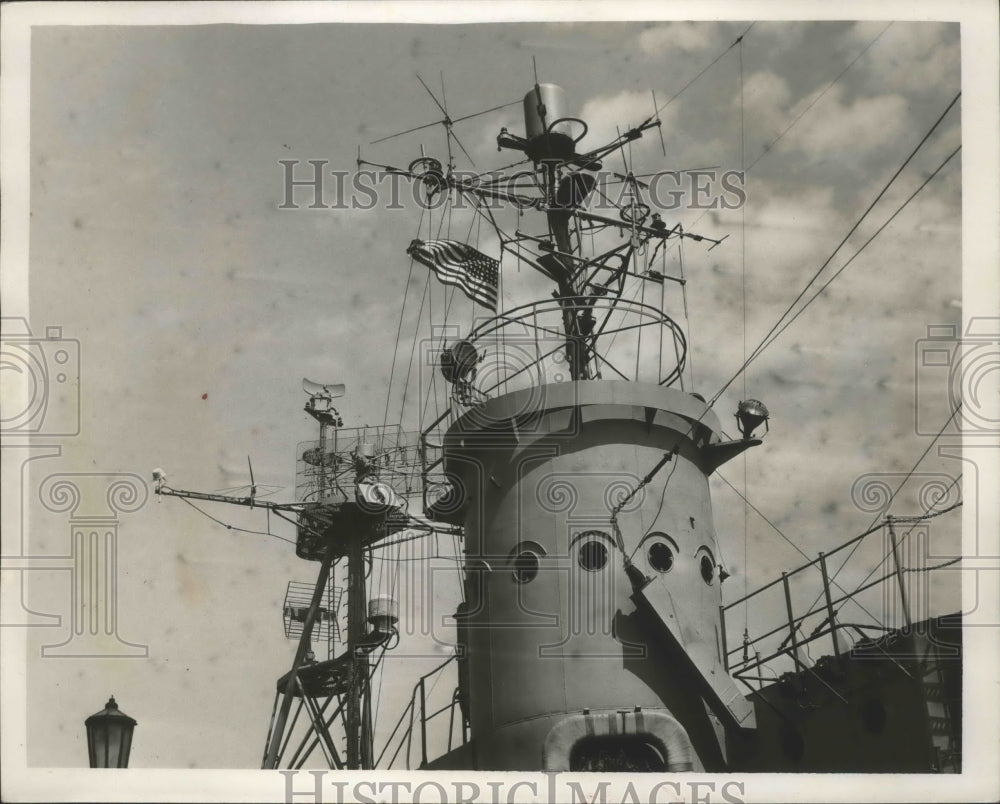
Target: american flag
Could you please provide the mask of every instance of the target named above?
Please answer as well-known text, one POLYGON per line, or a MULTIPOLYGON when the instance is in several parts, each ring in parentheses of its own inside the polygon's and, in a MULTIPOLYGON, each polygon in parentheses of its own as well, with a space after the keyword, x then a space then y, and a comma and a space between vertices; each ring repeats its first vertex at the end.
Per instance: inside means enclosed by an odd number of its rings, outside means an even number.
POLYGON ((450 240, 439 239, 430 241, 413 240, 406 251, 414 259, 430 268, 441 282, 457 286, 472 300, 493 311, 497 309, 498 261, 461 242, 450 240))

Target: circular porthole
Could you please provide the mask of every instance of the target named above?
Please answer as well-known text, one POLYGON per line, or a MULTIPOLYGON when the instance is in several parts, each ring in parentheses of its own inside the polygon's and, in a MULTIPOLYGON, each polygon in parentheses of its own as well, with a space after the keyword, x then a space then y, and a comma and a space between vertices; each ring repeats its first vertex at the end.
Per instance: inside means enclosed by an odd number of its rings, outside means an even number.
POLYGON ((673 567, 674 559, 674 554, 669 545, 662 542, 655 542, 649 548, 647 552, 647 556, 650 566, 655 570, 662 573, 668 572, 673 567))
POLYGON ((703 555, 700 561, 700 569, 701 575, 706 584, 711 584, 715 574, 715 566, 711 558, 707 555, 703 555))
POLYGON ((580 548, 578 558, 579 565, 585 570, 591 572, 595 572, 602 569, 607 563, 608 559, 608 548, 602 543, 595 540, 591 540, 584 543, 580 548))
POLYGON ((515 581, 519 583, 526 583, 531 581, 537 576, 539 569, 539 558, 537 554, 531 551, 523 551, 516 556, 513 563, 513 569, 512 574, 515 581))

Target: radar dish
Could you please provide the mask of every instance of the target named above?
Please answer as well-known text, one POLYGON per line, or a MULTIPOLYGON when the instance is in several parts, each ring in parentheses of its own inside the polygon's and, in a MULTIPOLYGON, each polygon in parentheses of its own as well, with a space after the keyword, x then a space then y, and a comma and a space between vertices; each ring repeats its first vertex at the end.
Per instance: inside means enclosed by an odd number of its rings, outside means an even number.
POLYGON ((302 386, 304 391, 313 396, 326 396, 330 398, 338 398, 343 396, 346 391, 346 384, 326 384, 313 381, 303 377, 302 386))

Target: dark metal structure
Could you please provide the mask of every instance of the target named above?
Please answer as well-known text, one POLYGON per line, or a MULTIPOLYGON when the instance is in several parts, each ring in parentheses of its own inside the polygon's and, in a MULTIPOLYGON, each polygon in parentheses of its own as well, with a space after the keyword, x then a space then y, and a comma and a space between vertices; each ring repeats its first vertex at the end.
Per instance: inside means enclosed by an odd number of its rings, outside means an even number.
POLYGON ((655 212, 642 183, 627 169, 615 216, 590 208, 598 168, 661 123, 656 113, 605 144, 584 148, 587 122, 569 114, 561 88, 538 82, 524 97, 524 135, 501 129, 497 148, 520 153, 529 169, 470 177, 454 171, 452 121, 443 105, 448 162, 421 154, 404 169, 357 160, 410 179, 430 197, 462 198, 492 226, 502 252, 553 282, 551 297, 506 306, 451 337, 434 336, 421 360, 444 379, 445 393, 423 392, 419 432, 392 425, 345 429, 333 402, 346 388, 305 381, 306 411, 319 423, 319 439, 298 447, 296 502, 283 505, 174 490, 159 482, 157 493, 262 507, 295 522, 297 556, 320 564, 315 584, 290 586, 284 604, 285 635, 299 640, 290 671, 278 678, 261 767, 303 767, 318 746, 330 769, 391 767, 404 748, 407 764, 416 738, 421 768, 529 771, 960 770, 960 638, 955 621, 914 624, 892 518, 728 606, 720 588, 728 576, 715 530, 708 480, 720 466, 761 443, 771 417, 763 402, 744 398, 735 413, 740 438, 727 435, 710 402, 684 385, 688 342, 680 324, 666 312, 666 287, 677 288, 686 311, 685 276, 665 270, 665 250, 686 241, 721 243, 666 222, 655 212), (384 653, 399 641, 395 600, 370 596, 365 567, 375 549, 435 532, 462 537, 462 601, 455 613, 457 653, 420 678, 380 754, 374 752, 371 681, 384 653), (827 569, 827 559, 881 529, 888 526, 890 572, 851 592, 837 588, 827 569), (904 618, 901 630, 842 622, 842 608, 862 591, 894 583, 904 618), (788 617, 732 645, 726 611, 772 592, 788 617), (791 587, 807 572, 820 574, 817 603, 795 612, 791 587), (458 680, 444 707, 429 703, 435 682, 454 668, 458 680), (517 212, 515 227, 503 228, 487 205, 501 201, 517 212), (827 639, 833 653, 813 662, 807 652, 827 639), (346 588, 336 589, 331 573, 338 564, 346 569, 346 588), (340 751, 331 726, 338 722, 345 740, 340 751), (408 510, 411 498, 424 502, 420 515, 408 510), (325 658, 316 657, 316 640, 325 640, 325 658), (900 749, 903 734, 918 745, 900 749))
POLYGON ((115 699, 111 695, 104 709, 88 717, 85 722, 87 737, 90 768, 127 768, 129 759, 133 735, 137 721, 119 710, 115 699))

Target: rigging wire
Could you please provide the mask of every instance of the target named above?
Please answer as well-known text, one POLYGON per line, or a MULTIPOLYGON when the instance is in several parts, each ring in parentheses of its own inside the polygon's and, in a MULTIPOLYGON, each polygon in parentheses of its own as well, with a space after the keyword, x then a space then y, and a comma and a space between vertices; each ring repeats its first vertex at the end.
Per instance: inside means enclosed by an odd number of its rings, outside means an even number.
POLYGON ((938 570, 955 564, 964 559, 964 556, 960 556, 948 561, 935 565, 924 567, 918 567, 914 568, 906 567, 900 570, 905 573, 920 572, 928 572, 938 570))
MULTIPOLYGON (((406 281, 404 287, 404 295, 400 310, 400 315, 397 330, 386 395, 386 403, 383 422, 383 427, 387 426, 393 380, 399 347, 401 330, 403 323, 410 282, 411 281, 415 260, 411 257, 409 263, 409 267, 406 281)), ((417 235, 419 235, 423 220, 425 210, 421 204, 421 211, 417 225, 417 235)))
MULTIPOLYGON (((414 334, 411 345, 411 350, 403 386, 403 394, 400 406, 399 420, 401 424, 404 420, 406 399, 409 390, 410 378, 416 353, 416 348, 419 341, 418 335, 425 299, 428 304, 428 325, 432 327, 432 314, 431 307, 433 290, 431 286, 431 276, 432 272, 428 270, 425 280, 424 291, 414 327, 414 334)), ((438 224, 437 238, 440 238, 447 213, 442 211, 441 219, 438 224)), ((418 409, 417 415, 419 420, 420 413, 418 409)), ((430 228, 429 236, 433 235, 430 228)), ((452 206, 449 201, 448 206, 452 206)), ((420 401, 418 397, 418 406, 420 401)))
MULTIPOLYGON (((945 159, 898 208, 885 222, 809 300, 789 321, 779 328, 780 324, 795 302, 783 314, 747 360, 743 364, 709 401, 708 406, 712 407, 722 394, 742 372, 746 370, 747 366, 778 338, 811 302, 815 300, 843 271, 889 224, 945 166, 961 149, 961 145, 948 155, 945 159)), ((805 292, 815 279, 815 275, 795 300, 801 299, 805 292)), ((824 265, 828 264, 829 258, 824 265)), ((856 223, 852 230, 856 228, 856 223)))
MULTIPOLYGON (((940 429, 914 464, 891 494, 882 509, 887 511, 895 498, 948 427, 962 406, 960 401, 940 429)), ((860 546, 860 540, 851 549, 841 564, 830 576, 830 583, 833 583, 860 546)), ((869 533, 880 528, 881 524, 876 527, 876 523, 880 521, 877 514, 869 527, 869 533)), ((815 606, 822 595, 822 592, 810 607, 815 606)), ((866 577, 867 579, 875 570, 866 577)), ((877 622, 877 618, 873 618, 877 622)))
POLYGON ((816 292, 773 336, 760 350, 766 349, 785 329, 792 324, 799 315, 826 289, 875 238, 883 230, 892 222, 924 187, 934 178, 961 149, 958 145, 923 182, 862 246, 838 269, 836 273, 819 288, 816 292))
MULTIPOLYGON (((891 22, 882 29, 834 79, 830 81, 824 89, 773 139, 765 145, 762 151, 749 166, 744 169, 744 180, 747 173, 762 159, 774 151, 774 147, 818 102, 849 70, 885 33, 895 23, 891 22)), ((686 284, 682 284, 682 295, 685 306, 685 317, 688 324, 688 331, 691 332, 690 318, 687 309, 686 284)), ((693 355, 689 359, 692 388, 696 387, 693 366, 693 355)), ((678 243, 679 255, 682 260, 683 237, 678 243)), ((693 225, 697 224, 708 212, 706 211, 696 218, 693 225)), ((683 279, 683 262, 681 268, 681 276, 683 279)))
POLYGON ((212 521, 230 530, 251 534, 269 536, 289 543, 295 545, 295 541, 289 539, 270 532, 252 530, 229 524, 213 516, 197 506, 185 497, 182 496, 178 498, 212 521))
MULTIPOLYGON (((684 267, 683 248, 684 238, 680 238, 678 242, 678 252, 679 270, 681 281, 681 290, 685 321, 689 340, 693 341, 693 332, 691 320, 689 313, 686 285, 687 284, 684 272, 684 267)), ((692 391, 697 388, 693 364, 693 354, 688 354, 687 359, 690 381, 692 391)))
MULTIPOLYGON (((764 348, 771 345, 786 327, 782 327, 780 331, 769 341, 766 339, 777 330, 782 321, 787 315, 789 311, 794 307, 795 301, 791 306, 782 315, 765 338, 758 346, 748 360, 744 361, 743 365, 738 369, 722 387, 708 402, 705 410, 691 425, 689 429, 689 434, 693 432, 702 419, 714 405, 716 401, 720 398, 722 394, 740 375, 754 358, 762 352, 764 348)), ((900 206, 896 211, 875 233, 870 239, 863 244, 844 266, 818 291, 816 295, 811 298, 810 302, 814 300, 833 280, 837 278, 846 266, 852 260, 890 223, 912 200, 937 174, 960 149, 961 145, 959 148, 955 149, 938 167, 933 173, 928 176, 925 180, 900 206)), ((909 162, 917 151, 927 139, 962 94, 959 92, 942 115, 937 120, 914 151, 906 159, 901 167, 893 176, 877 197, 875 202, 872 203, 858 221, 852 228, 848 235, 841 243, 845 242, 850 235, 858 226, 874 205, 884 194, 895 179, 909 162)), ((834 252, 817 273, 809 282, 800 294, 797 300, 803 296, 808 288, 815 280, 832 258, 835 253, 842 246, 838 245, 834 252)), ((663 494, 665 494, 666 488, 673 474, 673 468, 664 482, 663 494)), ((676 454, 677 450, 676 448, 669 454, 676 454)), ((661 500, 660 509, 662 509, 663 498, 661 495, 661 500)), ((651 532, 652 525, 645 533, 651 532)), ((952 418, 957 413, 957 409, 952 414, 952 418)), ((923 459, 922 455, 917 464, 923 459)), ((801 311, 795 315, 796 318, 801 311)), ((945 425, 947 428, 948 421, 945 425)), ((842 564, 841 569, 844 568, 842 564)))
POLYGON ((757 22, 752 22, 740 35, 737 39, 724 50, 710 63, 704 68, 677 92, 672 96, 663 104, 655 109, 653 117, 655 117, 675 100, 681 96, 687 89, 699 79, 713 66, 719 61, 735 46, 742 43, 743 38, 747 35, 757 22))
MULTIPOLYGON (((785 319, 808 291, 810 287, 818 278, 880 200, 934 132, 962 95, 959 91, 945 109, 873 200, 830 254, 750 355, 733 375, 712 398, 710 405, 719 399, 722 394, 759 354, 774 341, 769 339, 782 325, 785 319)), ((961 147, 960 145, 918 188, 900 207, 897 211, 872 237, 869 242, 881 231, 944 166, 961 147)), ((842 267, 833 278, 840 275, 842 267)), ((866 242, 857 253, 867 246, 866 242)), ((820 291, 828 287, 828 282, 820 291)))
MULTIPOLYGON (((747 351, 746 236, 746 203, 741 204, 740 254, 742 312, 742 355, 745 363, 747 351)), ((741 36, 738 50, 739 64, 740 168, 744 175, 744 191, 746 191, 745 176, 745 159, 744 50, 741 36)), ((748 592, 748 541, 749 513, 747 496, 748 492, 748 452, 744 451, 742 455, 744 505, 743 509, 744 585, 744 597, 748 592)), ((747 399, 747 372, 743 371, 743 389, 742 400, 747 399)), ((744 635, 746 636, 749 624, 749 602, 745 607, 745 624, 744 635)))
MULTIPOLYGON (((774 147, 831 88, 839 81, 857 61, 869 50, 894 23, 890 22, 887 26, 868 43, 862 50, 802 111, 774 138, 765 145, 762 151, 744 171, 744 176, 762 159, 774 152, 774 147)), ((697 217, 691 226, 693 226, 703 219, 708 212, 707 210, 697 217)))
MULTIPOLYGON (((945 490, 939 494, 931 504, 929 508, 925 509, 925 515, 913 517, 892 517, 893 522, 913 522, 912 527, 900 537, 898 544, 902 544, 907 537, 915 528, 917 524, 949 512, 961 506, 962 500, 949 507, 933 513, 931 511, 942 499, 946 499, 949 492, 963 478, 960 473, 945 490)), ((857 585, 855 591, 866 583, 869 578, 888 560, 888 552, 880 561, 857 585)), ((961 556, 954 561, 961 560, 961 556)))
MULTIPOLYGON (((814 560, 797 545, 786 535, 764 514, 728 480, 717 470, 715 474, 730 488, 755 512, 780 536, 808 562, 814 560)), ((831 578, 829 582, 847 595, 847 590, 838 584, 831 578)), ((878 621, 876 617, 861 604, 856 604, 866 612, 873 620, 878 621)), ((743 571, 745 577, 749 572, 745 563, 743 571)), ((744 584, 744 600, 747 596, 746 584, 744 584)), ((748 617, 745 621, 745 631, 748 631, 748 617)), ((864 535, 874 532, 877 528, 873 528, 865 533, 864 535)), ((818 602, 818 598, 810 607, 810 613, 813 606, 818 602)))
POLYGON ((773 148, 804 115, 836 84, 861 57, 865 55, 868 51, 888 30, 895 23, 890 21, 855 57, 795 118, 773 139, 765 145, 761 152, 750 165, 744 168, 744 173, 749 172, 757 163, 771 152, 773 148))

